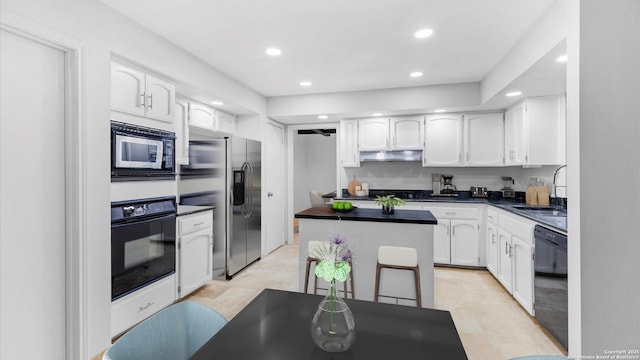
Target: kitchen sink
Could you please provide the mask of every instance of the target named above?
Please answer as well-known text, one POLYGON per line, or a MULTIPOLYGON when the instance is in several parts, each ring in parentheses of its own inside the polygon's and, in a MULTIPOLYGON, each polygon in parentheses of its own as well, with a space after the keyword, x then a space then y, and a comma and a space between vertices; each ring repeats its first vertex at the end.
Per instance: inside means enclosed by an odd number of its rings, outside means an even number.
POLYGON ((512 207, 513 209, 521 211, 530 214, 551 216, 558 217, 567 217, 566 211, 559 209, 555 207, 545 206, 521 206, 517 205, 512 207))

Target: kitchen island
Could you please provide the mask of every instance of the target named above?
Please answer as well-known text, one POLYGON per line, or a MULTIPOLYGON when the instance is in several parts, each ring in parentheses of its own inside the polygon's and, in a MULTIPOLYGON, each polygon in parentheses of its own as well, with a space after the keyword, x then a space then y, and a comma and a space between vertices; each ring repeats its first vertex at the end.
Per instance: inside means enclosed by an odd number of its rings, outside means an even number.
MULTIPOLYGON (((383 215, 380 209, 356 209, 347 213, 336 212, 329 207, 311 207, 294 215, 299 221, 299 291, 304 291, 305 272, 309 241, 329 241, 336 233, 345 238, 353 255, 352 260, 356 299, 373 301, 378 246, 399 246, 416 248, 418 254, 418 264, 420 268, 420 282, 423 307, 432 308, 434 304, 433 249, 433 227, 438 222, 429 210, 404 210, 396 209, 394 215, 383 215)), ((413 273, 409 271, 382 269, 379 302, 384 302, 415 306, 416 298, 413 273)), ((312 265, 309 283, 309 292, 313 292, 313 267, 312 265)), ((319 278, 317 286, 321 289, 328 289, 328 284, 319 278)))

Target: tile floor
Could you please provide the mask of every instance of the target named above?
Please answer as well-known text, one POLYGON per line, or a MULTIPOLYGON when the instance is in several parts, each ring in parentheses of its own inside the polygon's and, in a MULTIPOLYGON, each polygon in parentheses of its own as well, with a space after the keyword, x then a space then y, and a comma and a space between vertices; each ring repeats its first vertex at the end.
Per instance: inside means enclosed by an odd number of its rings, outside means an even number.
MULTIPOLYGON (((549 338, 540 327, 501 286, 488 271, 437 267, 435 271, 435 308, 450 311, 468 356, 470 360, 503 359, 532 354, 550 354, 563 355, 562 349, 549 338)), ((298 272, 297 253, 298 249, 297 245, 285 245, 243 271, 230 281, 213 280, 186 298, 207 305, 223 314, 227 319, 231 319, 263 289, 268 288, 297 291, 298 272)))

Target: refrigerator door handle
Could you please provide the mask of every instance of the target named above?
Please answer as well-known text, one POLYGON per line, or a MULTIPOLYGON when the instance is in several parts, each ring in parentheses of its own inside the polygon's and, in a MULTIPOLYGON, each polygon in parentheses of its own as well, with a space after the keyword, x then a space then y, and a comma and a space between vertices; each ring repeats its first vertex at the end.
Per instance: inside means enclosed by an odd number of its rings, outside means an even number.
POLYGON ((244 218, 248 217, 250 207, 249 203, 250 195, 248 192, 247 182, 251 180, 247 179, 248 175, 249 176, 248 170, 249 168, 249 164, 245 161, 242 165, 240 170, 243 174, 243 180, 242 184, 243 190, 243 199, 242 210, 241 210, 244 218))
POLYGON ((248 195, 248 209, 246 217, 247 218, 251 217, 253 214, 254 195, 253 192, 254 185, 253 180, 254 170, 250 163, 246 163, 248 171, 247 177, 248 175, 248 180, 245 184, 245 186, 248 182, 248 186, 245 189, 245 191, 248 195))

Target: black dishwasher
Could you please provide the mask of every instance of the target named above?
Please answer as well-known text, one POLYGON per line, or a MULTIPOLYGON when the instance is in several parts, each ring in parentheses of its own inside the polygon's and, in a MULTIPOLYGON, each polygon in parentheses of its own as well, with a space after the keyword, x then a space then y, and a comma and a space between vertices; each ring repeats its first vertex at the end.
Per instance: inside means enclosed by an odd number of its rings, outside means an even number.
POLYGON ((567 236, 558 232, 536 225, 534 230, 535 252, 534 262, 535 274, 535 292, 534 311, 535 317, 546 330, 552 335, 567 349, 568 345, 568 308, 567 275, 567 236))

